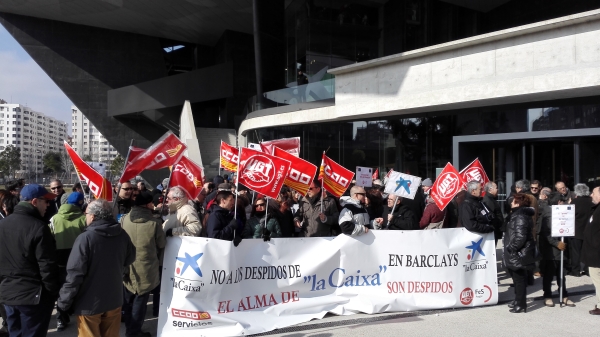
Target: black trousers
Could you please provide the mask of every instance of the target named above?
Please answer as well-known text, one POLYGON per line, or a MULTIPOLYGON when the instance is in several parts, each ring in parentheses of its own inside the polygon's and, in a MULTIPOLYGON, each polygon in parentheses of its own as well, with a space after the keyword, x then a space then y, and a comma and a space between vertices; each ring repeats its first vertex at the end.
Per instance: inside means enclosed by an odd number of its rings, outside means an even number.
POLYGON ((527 276, 527 271, 524 269, 513 270, 507 267, 508 274, 512 277, 514 285, 515 293, 515 297, 516 305, 522 307, 526 307, 526 298, 527 276))
POLYGON ((569 238, 569 249, 571 261, 571 268, 570 273, 577 275, 581 273, 582 269, 581 262, 581 252, 583 244, 583 240, 573 238, 569 238))
POLYGON ((568 292, 567 292, 565 279, 566 273, 566 265, 564 268, 562 281, 560 275, 560 260, 545 260, 541 265, 543 277, 543 298, 552 298, 552 282, 554 278, 556 278, 558 287, 563 287, 563 297, 568 297, 568 292))

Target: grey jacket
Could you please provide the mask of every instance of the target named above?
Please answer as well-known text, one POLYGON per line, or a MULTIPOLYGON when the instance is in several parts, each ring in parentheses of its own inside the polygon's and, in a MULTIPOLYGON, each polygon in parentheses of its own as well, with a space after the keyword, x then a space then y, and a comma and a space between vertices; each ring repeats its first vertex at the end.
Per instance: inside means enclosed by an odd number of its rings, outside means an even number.
POLYGON ((333 198, 329 197, 325 197, 323 200, 323 212, 327 217, 325 222, 321 222, 319 215, 321 207, 321 199, 316 199, 313 205, 307 198, 303 198, 299 203, 299 208, 295 215, 294 220, 299 220, 302 224, 302 231, 300 236, 311 237, 323 237, 332 236, 331 227, 337 224, 339 215, 336 204, 333 198))

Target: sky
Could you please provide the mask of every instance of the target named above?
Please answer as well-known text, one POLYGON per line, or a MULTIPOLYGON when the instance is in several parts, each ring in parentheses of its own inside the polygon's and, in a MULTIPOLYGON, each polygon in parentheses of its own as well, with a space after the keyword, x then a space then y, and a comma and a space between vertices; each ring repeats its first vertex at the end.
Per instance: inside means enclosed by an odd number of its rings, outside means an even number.
POLYGON ((40 112, 66 122, 70 130, 71 110, 71 102, 67 97, 50 78, 25 51, 7 31, 1 24, 0 27, 0 98, 10 103, 26 105, 36 112, 40 112))

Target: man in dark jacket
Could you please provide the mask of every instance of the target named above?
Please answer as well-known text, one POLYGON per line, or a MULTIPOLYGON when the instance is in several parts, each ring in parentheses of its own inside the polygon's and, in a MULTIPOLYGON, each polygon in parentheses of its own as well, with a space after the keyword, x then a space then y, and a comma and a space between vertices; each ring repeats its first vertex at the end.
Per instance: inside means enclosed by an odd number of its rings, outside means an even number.
POLYGON ((589 195, 589 187, 584 184, 577 184, 574 188, 574 192, 577 197, 571 200, 571 204, 575 205, 575 236, 568 239, 571 262, 571 269, 569 275, 577 277, 581 277, 581 272, 585 270, 581 265, 581 251, 583 244, 585 229, 592 213, 592 207, 594 206, 592 199, 589 195))
POLYGON ((31 184, 26 186, 20 191, 21 201, 14 209, 14 213, 2 221, 0 228, 0 270, 0 300, 5 306, 7 314, 8 328, 11 336, 46 336, 54 304, 59 288, 58 267, 55 260, 56 248, 55 240, 47 224, 43 219, 49 201, 57 196, 49 192, 42 185, 31 184))
POLYGON ((66 315, 67 312, 73 312, 77 317, 78 332, 80 336, 119 336, 121 316, 121 306, 123 302, 123 276, 126 269, 135 259, 135 248, 129 236, 115 220, 112 215, 112 206, 105 200, 99 199, 90 203, 86 210, 86 230, 77 237, 67 264, 67 277, 66 282, 60 290, 60 295, 57 306, 60 314, 66 315))
POLYGON ((233 241, 235 237, 242 238, 242 233, 239 224, 233 216, 233 212, 235 204, 235 199, 232 192, 223 190, 218 192, 215 198, 215 206, 213 206, 206 225, 207 229, 208 237, 222 240, 233 241))
POLYGON ((487 208, 490 213, 493 214, 493 218, 490 223, 494 228, 495 247, 497 244, 498 240, 502 238, 502 230, 504 227, 504 218, 497 200, 498 190, 497 185, 493 182, 487 182, 484 187, 485 195, 482 200, 483 203, 487 208))
POLYGON ((126 214, 130 212, 131 208, 133 205, 133 201, 132 197, 133 193, 133 185, 129 182, 124 182, 118 186, 119 191, 117 196, 113 202, 112 206, 112 210, 113 218, 120 222, 120 218, 126 214))
POLYGON ((403 204, 404 199, 393 194, 388 194, 387 205, 384 209, 383 216, 384 220, 382 224, 384 228, 391 230, 411 230, 420 229, 416 218, 411 208, 403 204), (395 208, 393 207, 395 202, 395 208))
POLYGON ((56 214, 57 214, 61 206, 64 202, 64 197, 66 193, 64 190, 62 182, 56 178, 50 182, 50 191, 57 196, 54 199, 50 200, 43 219, 47 222, 50 222, 50 219, 56 214))
POLYGON ((589 275, 592 280, 596 291, 597 303, 594 309, 589 311, 590 314, 595 315, 600 315, 600 234, 600 187, 595 187, 591 196, 594 207, 589 222, 586 226, 584 233, 584 239, 582 253, 582 262, 589 268, 589 275))
POLYGON ((471 232, 478 233, 486 233, 493 232, 495 228, 490 221, 490 217, 486 216, 487 213, 481 204, 481 183, 477 181, 472 181, 467 184, 467 191, 465 199, 460 206, 459 211, 459 217, 461 225, 471 232))

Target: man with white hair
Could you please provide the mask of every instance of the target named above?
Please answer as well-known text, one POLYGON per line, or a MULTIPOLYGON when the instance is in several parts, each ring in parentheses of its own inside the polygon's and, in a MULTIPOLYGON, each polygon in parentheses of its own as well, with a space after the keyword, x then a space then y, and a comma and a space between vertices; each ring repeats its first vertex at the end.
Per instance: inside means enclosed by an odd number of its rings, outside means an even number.
POLYGON ((472 181, 467 184, 467 191, 465 199, 461 204, 459 210, 459 216, 462 226, 468 230, 475 233, 488 233, 494 231, 494 227, 491 223, 492 216, 489 215, 489 211, 486 211, 482 205, 481 191, 482 191, 481 183, 477 181, 472 181))
POLYGON ((585 228, 589 221, 592 212, 592 208, 594 205, 590 196, 589 187, 585 184, 575 184, 574 191, 576 198, 571 200, 571 204, 575 205, 575 236, 570 238, 569 237, 568 246, 570 252, 571 262, 571 268, 569 275, 577 277, 580 277, 585 268, 582 268, 581 263, 581 252, 583 244, 585 228))
POLYGON ((166 200, 166 205, 168 206, 169 212, 163 225, 163 229, 167 237, 172 236, 200 236, 202 226, 197 213, 193 206, 188 203, 188 197, 182 188, 176 186, 169 189, 166 200))
MULTIPOLYGON (((348 235, 355 236, 361 235, 368 232, 369 227, 373 228, 372 224, 370 224, 370 219, 366 209, 364 207, 366 196, 366 192, 362 186, 353 186, 350 191, 350 199, 346 199, 346 203, 344 204, 339 216, 338 222, 343 233, 348 235)), ((382 218, 378 220, 377 224, 381 223, 382 218)))

